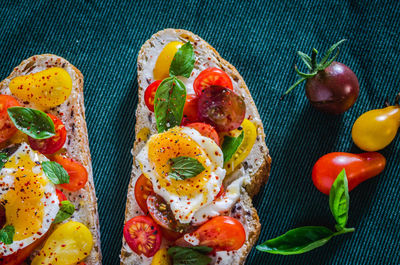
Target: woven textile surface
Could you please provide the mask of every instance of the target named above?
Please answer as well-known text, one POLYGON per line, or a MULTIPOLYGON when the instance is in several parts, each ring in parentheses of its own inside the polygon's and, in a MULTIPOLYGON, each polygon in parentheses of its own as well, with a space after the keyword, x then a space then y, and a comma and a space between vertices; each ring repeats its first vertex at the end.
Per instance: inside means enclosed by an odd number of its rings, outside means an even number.
MULTIPOLYGON (((248 85, 264 123, 267 143, 273 160, 271 175, 267 184, 255 198, 253 202, 259 213, 262 227, 259 243, 279 235, 290 229, 305 225, 324 225, 334 229, 334 221, 329 210, 328 197, 317 190, 311 180, 311 168, 319 157, 332 151, 361 152, 351 141, 351 127, 357 117, 367 110, 382 107, 386 96, 392 101, 400 89, 400 2, 396 1, 282 1, 97 1, 0 1, 0 75, 3 79, 24 59, 36 54, 53 53, 66 58, 84 74, 86 113, 100 218, 103 264, 110 265, 119 264, 119 260, 126 195, 132 164, 131 150, 134 139, 135 110, 137 102, 136 59, 140 47, 154 33, 167 27, 187 29, 204 38, 227 60, 237 68, 248 85), (349 40, 341 46, 339 61, 351 67, 358 77, 360 85, 360 96, 354 107, 342 115, 334 116, 321 113, 312 108, 305 97, 303 84, 281 102, 278 97, 298 79, 292 67, 296 64, 305 71, 295 51, 310 53, 313 46, 321 52, 342 38, 349 40)), ((362 184, 350 193, 349 227, 355 227, 357 231, 333 239, 324 246, 306 254, 295 256, 280 256, 263 253, 253 249, 247 260, 247 264, 400 264, 400 175, 400 138, 398 135, 391 145, 380 152, 387 158, 387 167, 381 175, 362 184)))

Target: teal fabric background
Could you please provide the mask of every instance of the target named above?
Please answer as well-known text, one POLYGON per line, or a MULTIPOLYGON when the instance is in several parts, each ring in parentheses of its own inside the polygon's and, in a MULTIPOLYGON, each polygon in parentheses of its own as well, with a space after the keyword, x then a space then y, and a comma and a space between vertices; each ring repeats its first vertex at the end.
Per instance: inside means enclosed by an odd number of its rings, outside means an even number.
MULTIPOLYGON (((262 228, 259 243, 283 233, 289 229, 304 225, 325 225, 333 229, 334 221, 328 208, 328 197, 320 193, 313 185, 311 178, 311 167, 320 156, 333 151, 361 152, 352 143, 350 131, 354 120, 365 111, 382 106, 387 95, 393 102, 395 94, 400 93, 400 2, 338 1, 170 1, 89 1, 1 1, 0 6, 0 76, 4 78, 24 59, 35 54, 54 53, 67 59, 84 73, 86 111, 100 216, 103 264, 119 264, 119 260, 126 195, 130 175, 132 159, 130 152, 134 139, 135 110, 137 101, 136 58, 141 45, 156 31, 169 27, 187 29, 199 35, 215 47, 220 54, 237 68, 249 86, 264 123, 267 142, 273 161, 269 182, 255 198, 254 203, 259 212, 262 228), (294 64, 302 65, 296 54, 297 49, 309 53, 314 46, 321 52, 343 37, 349 40, 342 46, 339 61, 351 67, 358 77, 360 84, 360 96, 353 108, 343 115, 333 116, 317 112, 308 104, 302 85, 281 103, 278 98, 297 78, 293 69, 294 64)), ((398 135, 393 143, 382 152, 389 162, 383 174, 364 183, 350 193, 350 204, 349 226, 357 228, 355 232, 335 238, 325 246, 300 256, 277 256, 252 250, 246 264, 400 264, 399 246, 400 234, 400 180, 399 176, 400 140, 398 135)))

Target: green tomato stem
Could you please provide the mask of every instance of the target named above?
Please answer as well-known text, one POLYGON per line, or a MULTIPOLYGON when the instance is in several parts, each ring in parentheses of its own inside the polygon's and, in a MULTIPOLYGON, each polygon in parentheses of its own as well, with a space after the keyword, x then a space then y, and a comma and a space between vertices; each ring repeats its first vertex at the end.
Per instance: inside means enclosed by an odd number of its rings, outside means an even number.
POLYGON ((296 81, 281 97, 280 100, 283 100, 285 96, 289 93, 296 87, 308 78, 302 77, 302 78, 296 81))
POLYGON ((355 228, 343 228, 343 229, 334 233, 333 236, 335 236, 343 234, 350 233, 355 231, 355 228))

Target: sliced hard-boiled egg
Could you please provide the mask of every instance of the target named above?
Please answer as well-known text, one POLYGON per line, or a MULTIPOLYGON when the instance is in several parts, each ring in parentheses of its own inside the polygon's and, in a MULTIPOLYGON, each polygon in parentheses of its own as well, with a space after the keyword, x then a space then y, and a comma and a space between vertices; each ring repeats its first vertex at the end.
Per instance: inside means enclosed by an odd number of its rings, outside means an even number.
POLYGON ((151 180, 155 192, 162 197, 169 204, 176 219, 182 223, 187 223, 191 222, 195 213, 201 208, 210 204, 221 189, 222 183, 225 176, 225 171, 223 168, 223 155, 219 146, 211 139, 203 136, 196 130, 186 127, 176 127, 164 132, 151 136, 146 145, 141 151, 136 158, 142 169, 143 174, 151 180), (193 177, 182 180, 176 180, 170 177, 171 168, 170 159, 183 156, 194 158, 203 165, 204 169, 201 173, 193 177))
POLYGON ((0 256, 7 256, 31 244, 42 237, 49 229, 59 209, 59 203, 54 184, 51 183, 44 173, 41 166, 41 162, 49 160, 45 156, 31 149, 26 143, 22 143, 16 151, 9 157, 0 172, 0 202, 4 206, 6 218, 6 222, 5 226, 10 225, 15 228, 15 233, 12 244, 6 245, 0 241, 0 256))

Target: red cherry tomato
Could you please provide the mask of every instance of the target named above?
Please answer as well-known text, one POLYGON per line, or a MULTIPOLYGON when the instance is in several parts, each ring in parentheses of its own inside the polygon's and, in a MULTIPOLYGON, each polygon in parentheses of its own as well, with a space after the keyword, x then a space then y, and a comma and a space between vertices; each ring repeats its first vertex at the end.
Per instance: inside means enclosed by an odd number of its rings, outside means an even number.
POLYGON ((56 189, 56 194, 59 200, 60 204, 60 206, 62 201, 66 201, 67 199, 66 195, 60 190, 58 189, 56 189))
POLYGON ((151 112, 154 112, 154 100, 156 91, 162 80, 157 80, 155 81, 149 85, 145 91, 144 99, 146 105, 151 112))
POLYGON ((228 251, 237 250, 242 247, 246 239, 246 234, 243 226, 238 220, 228 216, 217 216, 208 221, 202 225, 194 232, 190 235, 197 237, 199 240, 199 245, 203 246, 207 246, 212 248, 216 251, 228 251))
POLYGON ((208 68, 202 71, 195 80, 193 84, 194 92, 198 95, 202 94, 202 91, 208 87, 213 85, 220 86, 233 90, 233 87, 232 82, 230 78, 223 70, 213 67, 212 68, 208 68))
POLYGON ((70 177, 69 183, 59 185, 61 186, 61 187, 70 191, 76 191, 84 187, 87 182, 88 178, 88 173, 85 167, 80 163, 70 158, 67 158, 60 155, 56 155, 52 157, 52 160, 60 164, 68 173, 70 177))
POLYGON ((7 112, 8 107, 19 106, 21 105, 18 102, 14 97, 6 95, 0 95, 0 143, 1 143, 7 140, 13 136, 17 131, 18 130, 14 125, 9 116, 7 112))
POLYGON ((245 118, 246 106, 243 98, 234 92, 222 86, 211 86, 204 89, 199 97, 198 108, 198 113, 200 120, 208 124, 210 124, 219 132, 226 132, 239 128, 245 118))
POLYGON ((38 151, 42 153, 43 154, 52 154, 56 152, 60 149, 61 149, 64 144, 66 140, 66 130, 64 125, 60 119, 55 116, 51 114, 47 114, 52 120, 54 122, 55 130, 56 135, 50 138, 40 140, 32 138, 28 136, 29 144, 32 148, 33 149, 38 151))
POLYGON ((198 98, 196 95, 190 94, 186 96, 186 102, 184 106, 183 113, 182 125, 199 121, 198 114, 197 106, 198 102, 198 98))
POLYGON ((31 255, 33 251, 37 248, 43 243, 47 236, 47 232, 45 235, 35 241, 31 244, 28 245, 24 248, 19 250, 13 254, 3 257, 0 256, 0 265, 20 265, 31 255))
POLYGON ((208 124, 199 122, 197 123, 192 123, 185 125, 198 131, 201 135, 209 138, 215 141, 218 146, 219 144, 219 136, 214 127, 208 124))
POLYGON ((340 172, 345 169, 348 181, 349 192, 364 181, 378 175, 384 170, 386 163, 386 159, 380 153, 374 152, 355 154, 340 152, 334 152, 322 156, 315 164, 312 171, 312 179, 318 190, 328 195, 332 185, 340 172))
POLYGON ((176 232, 169 229, 168 229, 161 227, 160 226, 162 233, 163 237, 170 241, 174 241, 181 237, 182 237, 183 233, 176 232))
POLYGON ((143 212, 146 214, 148 213, 147 203, 146 203, 148 196, 154 193, 152 184, 150 180, 142 174, 137 180, 135 186, 135 198, 137 203, 143 212))
POLYGON ((151 257, 159 250, 161 243, 162 237, 161 232, 159 227, 150 217, 146 216, 136 216, 128 221, 125 225, 123 230, 123 234, 126 241, 129 246, 133 251, 139 255, 143 254, 147 257, 151 257))

